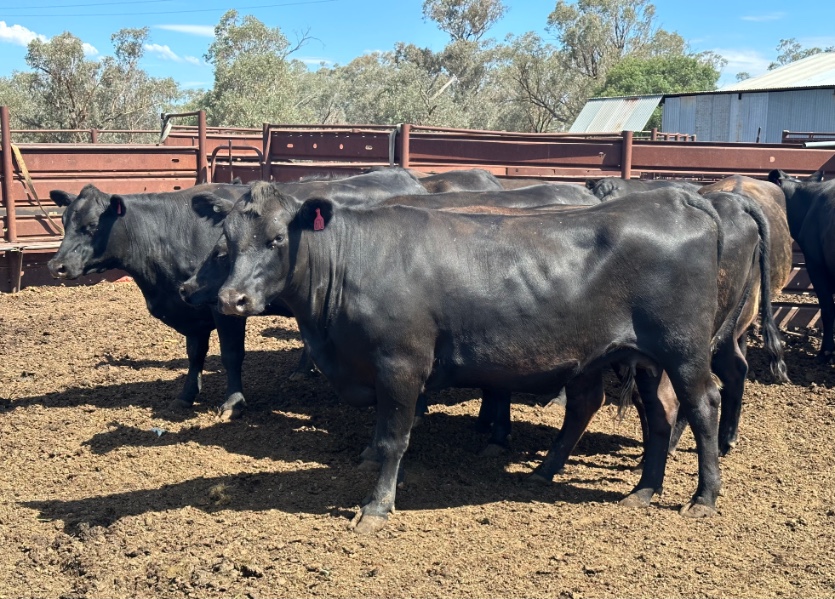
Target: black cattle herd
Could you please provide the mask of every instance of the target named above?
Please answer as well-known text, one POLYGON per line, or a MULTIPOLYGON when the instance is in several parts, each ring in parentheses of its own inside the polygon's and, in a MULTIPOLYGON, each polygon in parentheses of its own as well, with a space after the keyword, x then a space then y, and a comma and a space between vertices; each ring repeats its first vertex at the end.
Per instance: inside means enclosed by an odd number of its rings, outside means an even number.
POLYGON ((800 244, 821 306, 824 337, 819 359, 826 362, 835 352, 835 253, 831 230, 835 227, 835 182, 823 182, 820 172, 802 181, 775 170, 767 182, 736 175, 702 188, 686 182, 603 179, 580 185, 497 179, 486 171, 470 170, 428 175, 400 168, 383 168, 344 178, 316 178, 292 183, 206 184, 171 193, 110 195, 88 185, 77 195, 55 190, 50 196, 63 210, 65 237, 49 268, 55 277, 69 279, 114 268, 128 272, 140 288, 151 314, 186 337, 189 371, 172 409, 190 409, 199 392, 211 331, 217 329, 228 384, 221 417, 237 417, 245 408, 242 377, 246 317, 264 314, 295 317, 306 350, 293 377, 320 371, 346 403, 376 406, 376 424, 370 445, 362 452, 363 466, 379 468, 378 481, 352 524, 359 533, 380 530, 394 507, 397 483, 414 418, 425 410, 425 393, 448 387, 471 387, 483 390, 478 424, 490 433, 490 452, 508 443, 511 393, 565 394, 565 421, 531 479, 548 482, 560 471, 604 399, 604 374, 613 369, 622 383, 621 401, 634 401, 642 420, 644 465, 639 482, 622 503, 645 507, 661 489, 668 455, 687 423, 693 429, 698 453, 698 486, 682 515, 696 517, 713 515, 721 487, 719 458, 735 446, 747 371, 746 332, 758 318, 775 382, 789 381, 770 301, 790 276, 792 237, 800 244))

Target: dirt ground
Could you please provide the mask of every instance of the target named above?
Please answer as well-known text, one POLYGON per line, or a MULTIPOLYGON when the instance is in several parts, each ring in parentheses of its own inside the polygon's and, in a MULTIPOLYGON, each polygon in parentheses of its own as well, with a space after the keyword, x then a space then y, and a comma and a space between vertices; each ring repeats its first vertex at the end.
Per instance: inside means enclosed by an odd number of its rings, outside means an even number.
MULTIPOLYGON (((677 513, 696 488, 696 457, 690 432, 668 467, 664 495, 648 509, 626 509, 616 503, 639 479, 633 468, 641 452, 635 411, 619 422, 611 405, 601 410, 565 470, 550 487, 530 486, 523 481, 544 453, 562 420, 562 408, 542 406, 524 395, 513 409, 514 429, 511 452, 495 459, 477 456, 486 439, 474 431, 479 392, 459 389, 435 396, 426 421, 415 431, 405 460, 406 480, 387 528, 366 538, 349 531, 348 524, 374 477, 357 469, 358 455, 370 437, 373 412, 341 405, 323 377, 295 383, 286 379, 301 351, 293 320, 277 318, 250 319, 244 377, 250 409, 240 421, 220 422, 215 417, 225 382, 214 338, 201 399, 192 415, 167 411, 182 382, 186 366, 184 339, 148 315, 142 297, 133 283, 105 283, 85 288, 35 288, 0 297, 0 597, 232 597, 317 596, 340 597, 835 597, 835 367, 815 365, 816 338, 801 333, 788 336, 787 361, 794 384, 778 386, 749 381, 738 448, 722 461, 724 489, 715 518, 693 521, 677 513)), ((750 355, 754 379, 762 379, 765 364, 754 340, 750 355)))

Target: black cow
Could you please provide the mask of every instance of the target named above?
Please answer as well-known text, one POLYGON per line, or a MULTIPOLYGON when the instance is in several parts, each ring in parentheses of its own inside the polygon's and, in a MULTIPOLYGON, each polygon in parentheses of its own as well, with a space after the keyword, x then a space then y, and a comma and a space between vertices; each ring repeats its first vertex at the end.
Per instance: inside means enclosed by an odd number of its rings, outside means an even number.
POLYGON ((236 415, 244 402, 241 373, 244 351, 245 320, 220 314, 214 307, 205 306, 196 308, 186 304, 179 298, 178 289, 215 245, 221 233, 220 224, 194 217, 190 200, 197 194, 210 192, 233 201, 249 190, 247 186, 216 184, 206 184, 175 192, 125 195, 106 194, 89 184, 77 195, 54 189, 49 195, 57 205, 65 207, 63 222, 65 234, 59 249, 48 265, 53 277, 73 279, 88 273, 120 269, 131 275, 142 292, 151 314, 186 337, 189 368, 182 390, 171 406, 175 408, 191 407, 202 386, 202 372, 212 330, 217 329, 221 350, 221 359, 227 374, 226 400, 221 408, 224 418, 236 415))
MULTIPOLYGON (((564 212, 560 217, 471 215, 394 206, 356 211, 325 200, 294 201, 269 184, 258 184, 237 204, 206 198, 213 209, 230 212, 223 224, 233 270, 218 295, 224 313, 246 315, 260 312, 268 302, 281 298, 291 307, 317 364, 344 400, 359 405, 377 404, 376 448, 383 466, 370 500, 358 516, 357 531, 368 532, 382 528, 394 503, 398 466, 407 446, 416 399, 422 390, 478 386, 538 393, 553 392, 566 385, 568 399, 564 425, 535 476, 548 480, 560 469, 603 400, 602 369, 615 362, 632 368, 639 385, 650 389, 666 370, 696 435, 699 458, 699 486, 683 513, 692 516, 712 515, 720 486, 716 417, 720 396, 710 372, 710 349, 717 309, 718 256, 721 246, 721 223, 711 204, 696 194, 667 190, 656 192, 656 201, 622 201, 564 212)), ((632 493, 652 494, 661 489, 671 425, 650 417, 653 428, 641 481, 632 493)), ((648 410, 658 412, 658 402, 649 401, 648 410)))
POLYGON ((654 180, 624 179, 616 177, 608 177, 599 179, 590 179, 586 181, 586 187, 597 197, 602 201, 611 200, 631 193, 669 188, 677 188, 695 192, 699 190, 699 185, 687 181, 673 180, 654 180))
POLYGON ((394 195, 419 195, 428 193, 418 178, 408 170, 398 167, 373 168, 366 172, 355 176, 319 179, 307 179, 296 182, 276 183, 283 193, 299 200, 305 200, 311 198, 328 198, 347 206, 360 206, 373 205, 394 195))
POLYGON ((823 174, 820 170, 804 180, 791 177, 782 170, 772 170, 769 174, 769 180, 782 188, 786 201, 787 218, 791 235, 801 248, 805 258, 807 271, 819 302, 823 332, 822 345, 817 357, 819 362, 824 363, 830 361, 835 353, 835 341, 833 337, 833 322, 835 318, 835 304, 832 297, 835 292, 835 219, 835 180, 823 182, 823 174))
POLYGON ((438 193, 462 191, 482 191, 499 190, 503 188, 501 182, 491 173, 483 169, 469 169, 465 170, 455 170, 429 175, 416 174, 420 183, 428 193, 438 193))
POLYGON ((579 186, 571 184, 560 185, 548 184, 541 184, 512 190, 484 191, 463 191, 438 193, 416 196, 394 196, 380 203, 382 205, 394 205, 411 206, 432 209, 445 209, 478 206, 492 206, 504 208, 535 208, 553 205, 596 205, 601 201, 579 186))
MULTIPOLYGON (((300 201, 315 197, 324 197, 343 205, 369 205, 378 203, 394 195, 427 195, 426 190, 409 170, 397 167, 387 168, 375 168, 358 175, 349 176, 333 175, 325 176, 315 175, 297 182, 274 183, 282 192, 300 201)), ((178 292, 182 301, 194 306, 216 305, 217 291, 229 272, 224 243, 220 243, 205 254, 189 277, 179 282, 178 292)), ((305 347, 295 370, 290 376, 291 380, 303 377, 313 372, 314 366, 305 347)), ((264 315, 292 316, 292 311, 279 299, 265 308, 264 315)), ((219 226, 225 214, 211 211, 202 215, 215 226, 219 226)))
MULTIPOLYGON (((789 382, 783 355, 783 345, 772 313, 771 296, 774 286, 770 280, 774 259, 770 221, 759 202, 746 195, 707 189, 702 195, 712 203, 722 221, 723 247, 719 263, 719 308, 715 322, 715 339, 711 367, 721 383, 721 405, 718 436, 720 455, 726 455, 736 444, 744 389, 748 368, 746 353, 747 331, 760 313, 764 345, 769 355, 772 376, 779 382, 789 382)), ((676 398, 668 380, 664 376, 658 392, 668 413, 676 411, 676 398)), ((669 447, 674 450, 686 422, 680 414, 669 447)), ((649 434, 646 421, 642 418, 643 435, 649 434)), ((635 194, 640 197, 648 194, 635 194)))

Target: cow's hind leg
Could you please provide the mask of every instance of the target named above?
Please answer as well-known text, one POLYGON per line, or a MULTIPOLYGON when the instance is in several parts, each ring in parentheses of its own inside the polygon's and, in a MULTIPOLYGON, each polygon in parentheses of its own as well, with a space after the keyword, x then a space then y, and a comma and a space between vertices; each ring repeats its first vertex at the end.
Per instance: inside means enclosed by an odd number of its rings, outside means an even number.
POLYGON ((826 363, 830 361, 835 353, 835 339, 833 335, 833 329, 835 325, 835 304, 833 300, 833 293, 835 293, 830 276, 828 275, 826 266, 816 262, 807 260, 807 270, 816 295, 818 299, 821 313, 820 321, 823 329, 822 345, 817 357, 818 363, 826 363))
POLYGON ((179 410, 192 408, 195 399, 202 389, 202 372, 209 346, 210 328, 194 334, 186 335, 186 345, 188 360, 188 371, 181 391, 178 397, 170 404, 170 408, 179 410))
POLYGON ((531 480, 539 482, 550 482, 555 474, 562 470, 567 460, 577 443, 584 433, 593 416, 603 404, 605 397, 601 372, 597 371, 590 374, 581 374, 566 385, 566 395, 567 399, 563 424, 544 460, 534 471, 530 476, 531 480))
POLYGON ((748 370, 748 365, 741 347, 735 342, 723 344, 715 354, 712 363, 712 369, 722 383, 721 396, 721 405, 719 425, 719 452, 722 457, 736 447, 746 378, 748 370))
POLYGON ((664 373, 659 377, 643 369, 637 369, 635 377, 635 381, 639 391, 645 419, 644 432, 644 463, 641 477, 637 485, 621 503, 629 507, 649 507, 653 495, 661 493, 667 458, 667 453, 672 425, 676 418, 678 402, 668 377, 664 373))
POLYGON ((721 489, 721 479, 718 450, 718 411, 721 400, 719 391, 713 380, 708 367, 698 368, 693 365, 687 365, 675 371, 667 370, 680 403, 680 410, 683 410, 691 427, 696 441, 698 458, 699 480, 696 492, 689 503, 682 508, 681 514, 690 517, 706 517, 715 514, 715 504, 721 489))
POLYGON ((242 386, 242 367, 245 354, 245 336, 246 318, 219 316, 216 320, 222 363, 226 372, 227 382, 226 400, 220 408, 220 419, 227 420, 240 417, 246 404, 242 386))

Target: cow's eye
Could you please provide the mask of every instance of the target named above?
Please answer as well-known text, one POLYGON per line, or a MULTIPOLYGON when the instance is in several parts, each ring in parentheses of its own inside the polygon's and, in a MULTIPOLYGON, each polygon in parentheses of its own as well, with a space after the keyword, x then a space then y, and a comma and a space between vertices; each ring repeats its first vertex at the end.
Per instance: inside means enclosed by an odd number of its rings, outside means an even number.
POLYGON ((270 249, 275 249, 284 242, 284 235, 279 234, 272 240, 266 245, 270 249))

